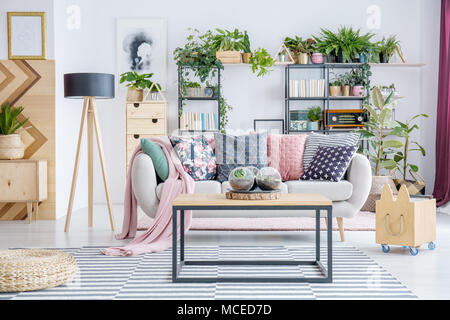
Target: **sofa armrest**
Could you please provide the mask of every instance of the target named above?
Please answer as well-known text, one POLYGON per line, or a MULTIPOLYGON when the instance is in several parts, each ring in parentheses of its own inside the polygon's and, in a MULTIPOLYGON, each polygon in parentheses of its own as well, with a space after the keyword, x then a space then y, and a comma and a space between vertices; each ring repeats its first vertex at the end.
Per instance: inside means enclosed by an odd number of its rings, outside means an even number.
POLYGON ((156 174, 152 160, 146 153, 140 153, 134 159, 132 167, 132 187, 138 204, 147 216, 154 218, 158 209, 159 201, 156 195, 157 179, 156 174))
POLYGON ((352 209, 352 216, 356 214, 362 207, 367 199, 371 188, 372 180, 372 173, 370 163, 368 159, 364 155, 358 154, 355 154, 347 171, 347 180, 352 183, 353 189, 352 196, 346 201, 351 205, 352 209))

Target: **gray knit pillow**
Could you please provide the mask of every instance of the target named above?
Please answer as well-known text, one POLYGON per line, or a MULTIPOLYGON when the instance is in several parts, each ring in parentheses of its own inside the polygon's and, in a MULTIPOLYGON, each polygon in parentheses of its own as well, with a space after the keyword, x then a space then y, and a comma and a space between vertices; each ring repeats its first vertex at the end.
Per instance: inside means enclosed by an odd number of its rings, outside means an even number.
POLYGON ((311 133, 307 138, 305 149, 303 157, 303 167, 305 171, 307 169, 315 154, 319 146, 333 147, 336 146, 357 146, 359 142, 360 134, 358 133, 353 132, 349 133, 339 133, 335 134, 331 133, 328 135, 311 133))

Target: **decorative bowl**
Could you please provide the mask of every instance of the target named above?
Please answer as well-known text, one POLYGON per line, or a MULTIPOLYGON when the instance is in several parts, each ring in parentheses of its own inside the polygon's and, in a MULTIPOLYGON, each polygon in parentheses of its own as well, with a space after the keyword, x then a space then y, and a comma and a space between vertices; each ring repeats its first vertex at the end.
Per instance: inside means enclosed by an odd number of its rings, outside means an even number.
POLYGON ((233 190, 242 191, 248 191, 252 189, 255 183, 255 176, 251 168, 245 167, 238 167, 234 169, 233 169, 230 174, 228 179, 230 184, 230 186, 233 190))
POLYGON ((271 167, 264 167, 259 170, 259 172, 256 177, 256 181, 258 186, 263 190, 269 190, 280 189, 282 180, 281 181, 281 176, 280 174, 275 168, 271 167))

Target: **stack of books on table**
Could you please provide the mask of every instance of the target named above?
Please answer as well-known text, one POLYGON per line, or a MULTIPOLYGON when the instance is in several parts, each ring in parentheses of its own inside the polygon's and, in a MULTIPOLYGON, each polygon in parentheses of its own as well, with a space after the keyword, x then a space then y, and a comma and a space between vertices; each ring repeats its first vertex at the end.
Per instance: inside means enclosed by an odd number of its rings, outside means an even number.
POLYGON ((183 112, 180 118, 180 130, 218 130, 217 114, 212 112, 208 113, 188 112, 183 112))
POLYGON ((325 97, 325 79, 311 79, 309 80, 289 80, 289 97, 325 97))

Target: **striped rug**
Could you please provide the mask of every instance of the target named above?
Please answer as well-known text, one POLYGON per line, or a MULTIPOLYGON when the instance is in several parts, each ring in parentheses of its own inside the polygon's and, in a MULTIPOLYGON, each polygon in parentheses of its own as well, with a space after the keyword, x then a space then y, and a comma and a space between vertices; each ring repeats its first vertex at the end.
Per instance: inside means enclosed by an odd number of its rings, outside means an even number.
MULTIPOLYGON (((0 293, 0 299, 170 299, 302 299, 418 299, 414 294, 363 252, 353 247, 343 246, 333 247, 334 280, 331 284, 285 283, 187 283, 175 284, 171 282, 171 251, 167 250, 161 253, 156 253, 135 257, 113 257, 99 254, 100 247, 66 248, 62 249, 74 255, 79 265, 79 271, 73 281, 58 287, 39 291, 18 293, 0 293)), ((253 259, 314 260, 315 250, 314 246, 246 246, 242 247, 230 246, 192 246, 186 248, 186 259, 253 259)), ((299 276, 315 277, 320 275, 315 266, 244 266, 240 267, 222 266, 188 266, 183 269, 181 276, 299 276)), ((324 260, 326 263, 326 248, 322 248, 324 260)))

